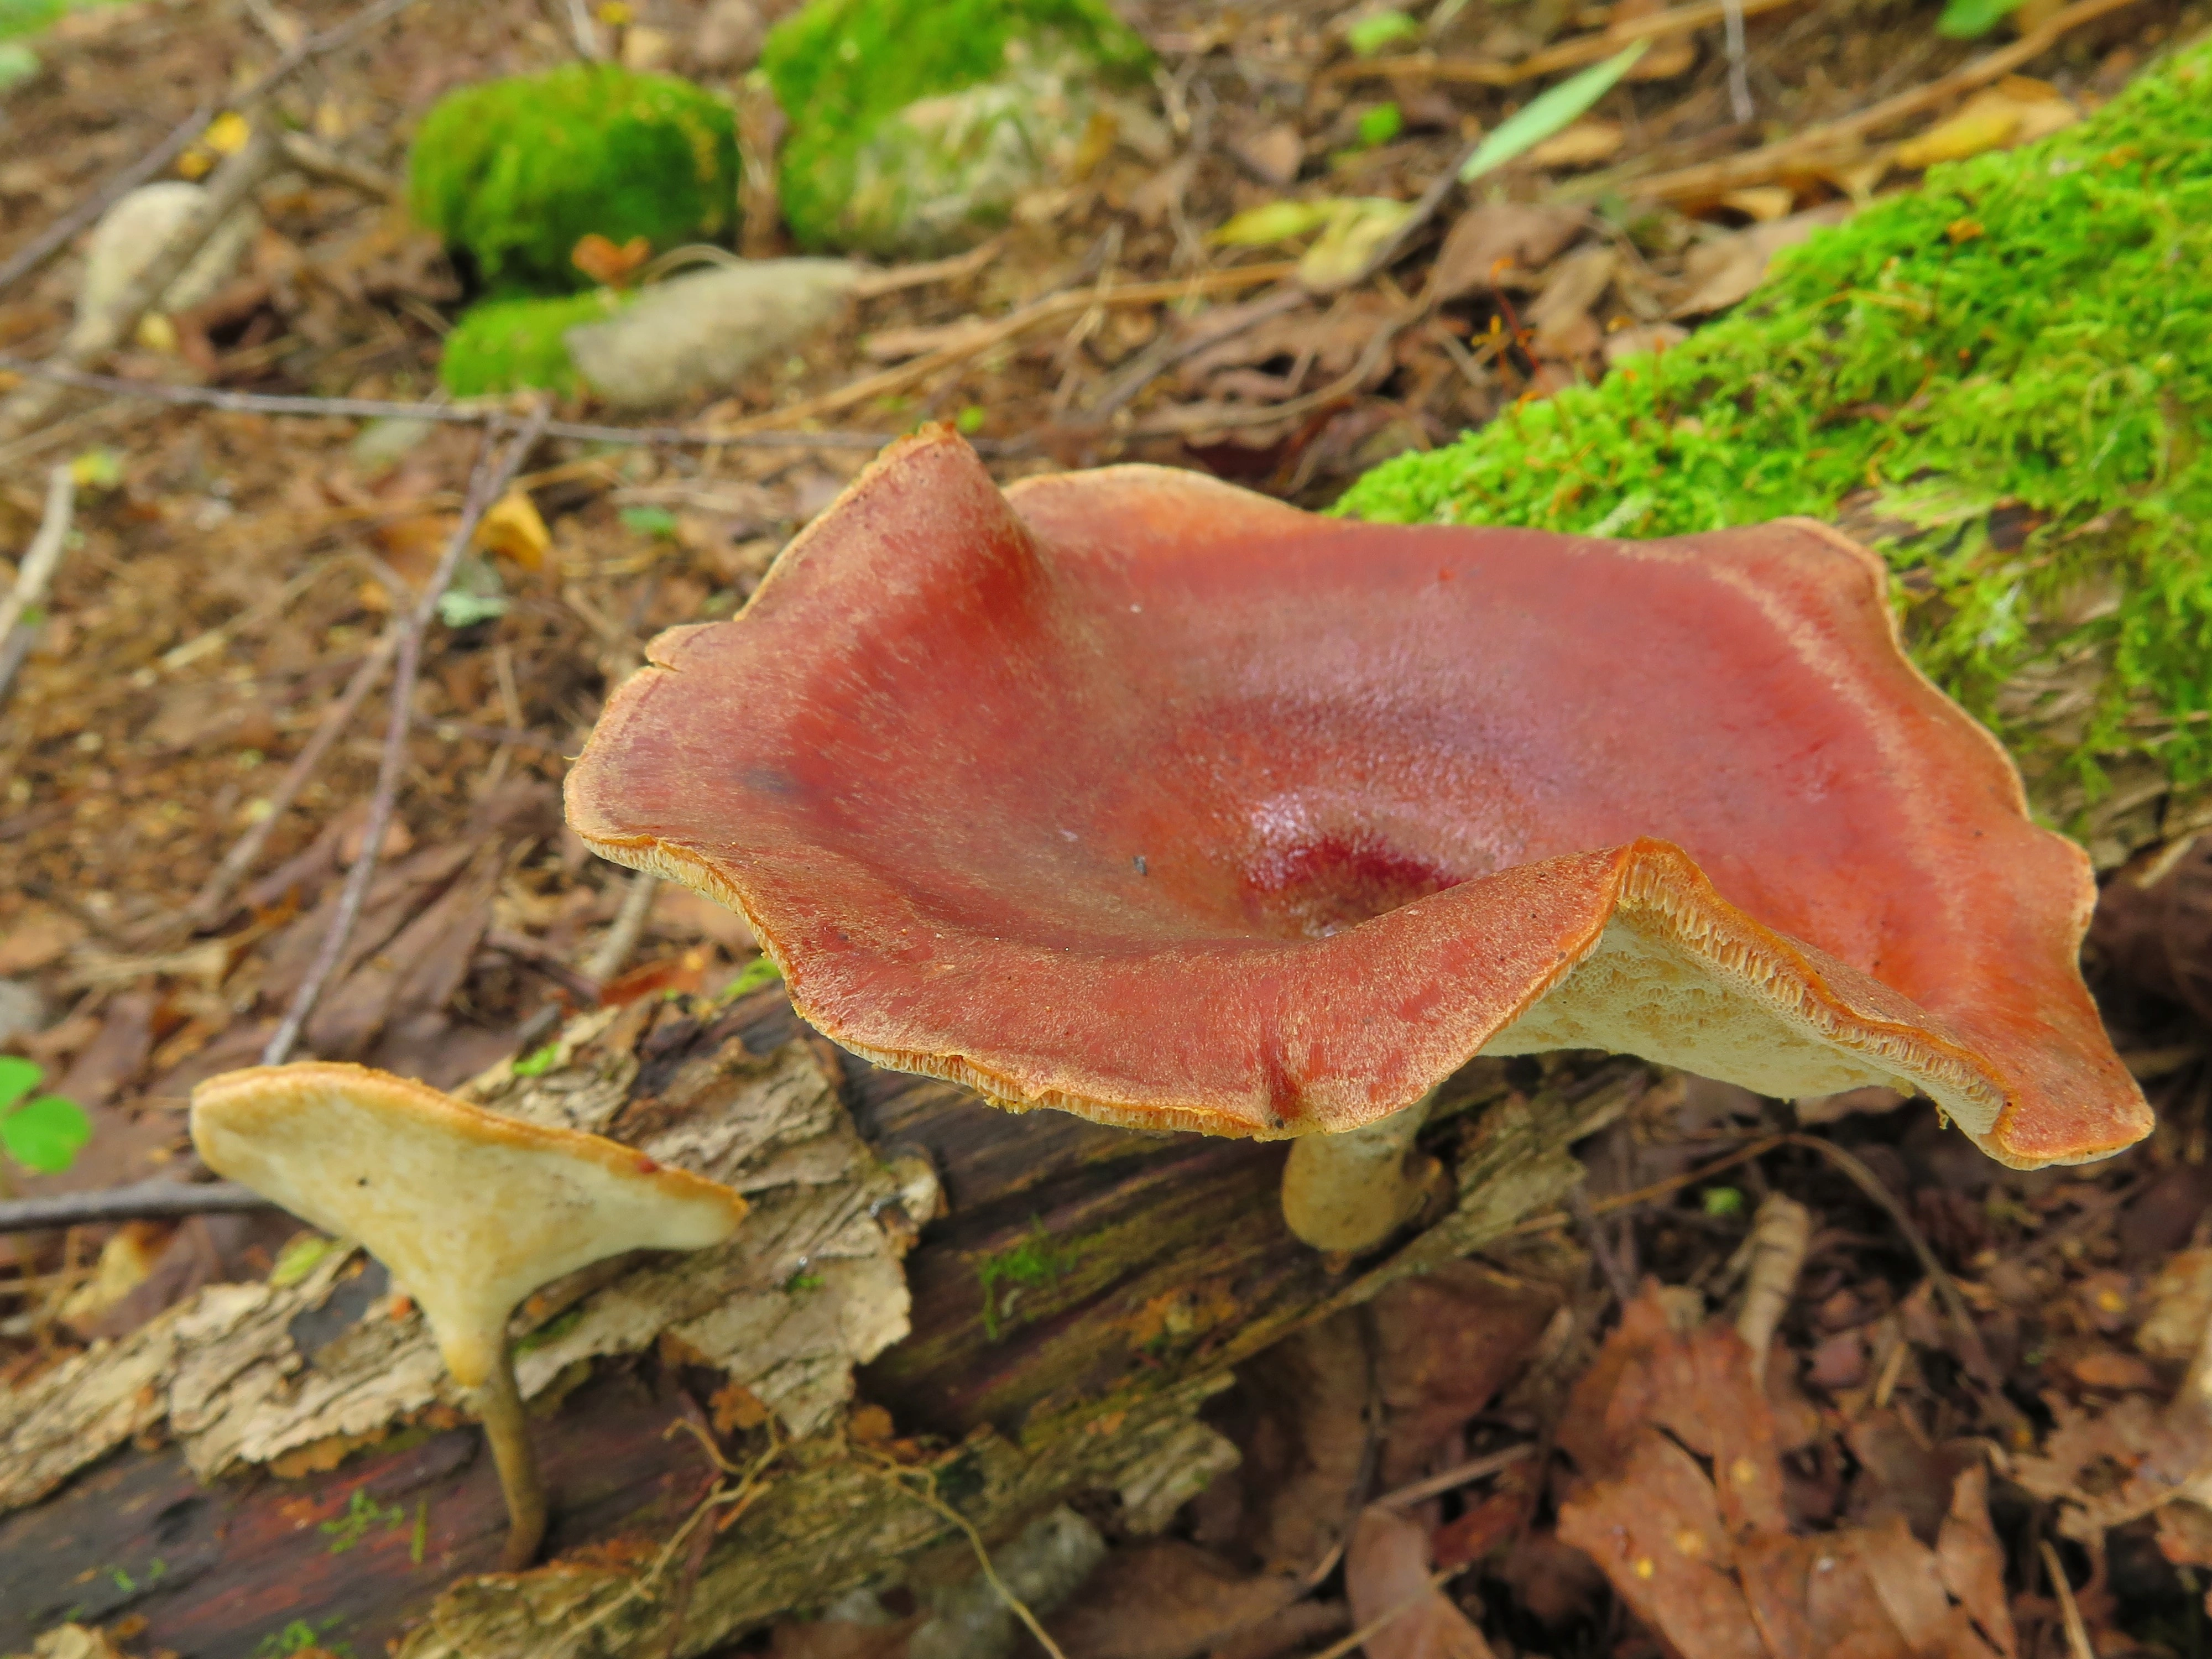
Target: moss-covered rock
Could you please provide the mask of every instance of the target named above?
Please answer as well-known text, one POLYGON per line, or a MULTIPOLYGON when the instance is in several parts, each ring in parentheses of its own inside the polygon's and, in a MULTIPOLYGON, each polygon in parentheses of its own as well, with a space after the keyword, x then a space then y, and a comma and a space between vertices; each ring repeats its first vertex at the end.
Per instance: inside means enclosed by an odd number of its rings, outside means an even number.
POLYGON ((605 289, 572 296, 495 300, 479 304, 465 313, 444 343, 440 370, 441 382, 451 395, 462 398, 529 389, 566 394, 581 390, 582 381, 564 337, 572 328, 606 319, 627 305, 630 296, 605 289))
POLYGON ((684 243, 726 238, 737 222, 739 168, 733 112, 713 94, 678 77, 638 74, 611 64, 570 64, 545 73, 465 86, 441 100, 418 128, 410 155, 410 200, 414 216, 467 256, 492 295, 575 292, 590 285, 569 257, 580 238, 595 232, 620 246, 643 236, 658 252, 684 243))
POLYGON ((1150 49, 1099 0, 814 0, 770 33, 761 62, 792 125, 782 153, 780 188, 787 222, 803 245, 896 256, 927 256, 971 245, 1005 222, 1018 197, 1061 176, 1100 120, 1116 120, 1116 101, 1150 75, 1150 49))
POLYGON ((1394 460, 1357 483, 1339 510, 1389 521, 1508 524, 1656 537, 1805 513, 1840 523, 1884 551, 1909 648, 1931 677, 1996 731, 2021 762, 2039 810, 2085 839, 2100 860, 2212 815, 2212 46, 2171 58, 2089 120, 2034 145, 1933 170, 1923 184, 1794 249, 1744 307, 1661 356, 1628 361, 1601 384, 1520 407, 1445 450, 1394 460))

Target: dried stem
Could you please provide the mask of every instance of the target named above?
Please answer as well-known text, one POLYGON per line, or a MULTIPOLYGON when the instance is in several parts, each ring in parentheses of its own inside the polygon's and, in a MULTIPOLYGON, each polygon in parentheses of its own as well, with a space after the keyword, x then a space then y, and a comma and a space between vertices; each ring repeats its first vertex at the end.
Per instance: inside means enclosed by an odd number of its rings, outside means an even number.
POLYGON ((546 407, 542 402, 495 465, 491 458, 498 428, 488 432, 460 519, 436 568, 416 598, 415 606, 394 624, 398 635, 391 696, 392 713, 362 842, 325 938, 262 1058, 264 1065, 280 1064, 289 1058, 325 986, 340 962, 376 871, 381 845, 393 813, 413 720, 412 695, 420 668, 422 641, 462 554, 471 543, 479 520, 506 489, 544 432, 546 407))
POLYGON ((75 478, 68 465, 52 468, 40 525, 19 565, 16 578, 4 599, 0 599, 0 705, 4 703, 12 679, 36 632, 36 622, 25 623, 25 613, 43 603, 66 546, 75 501, 75 478))
POLYGON ((543 1543, 547 1526, 547 1504, 526 1413, 507 1346, 502 1341, 490 1378, 476 1392, 478 1411, 498 1473, 511 1522, 501 1559, 504 1571, 520 1571, 531 1565, 543 1543))

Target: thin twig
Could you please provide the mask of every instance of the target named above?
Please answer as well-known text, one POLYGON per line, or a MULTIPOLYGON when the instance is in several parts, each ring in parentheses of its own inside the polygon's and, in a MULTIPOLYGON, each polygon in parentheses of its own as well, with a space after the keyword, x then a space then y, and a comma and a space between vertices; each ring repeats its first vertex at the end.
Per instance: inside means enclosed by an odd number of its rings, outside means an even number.
POLYGON ((1209 328, 1206 319, 1199 320, 1182 338, 1167 337, 1146 349, 1119 372, 1083 412, 1092 419, 1104 419, 1139 394, 1153 380, 1171 368, 1252 329, 1261 322, 1312 304, 1312 295, 1295 285, 1255 301, 1243 315, 1209 328))
MULTIPOLYGON (((1630 44, 1691 32, 1726 20, 1729 7, 1738 0, 1699 0, 1698 3, 1620 21, 1605 29, 1567 40, 1510 64, 1501 59, 1445 58, 1427 53, 1348 62, 1328 70, 1326 79, 1429 79, 1503 88, 1601 60, 1630 44)), ((1747 17, 1795 3, 1796 0, 1740 0, 1741 12, 1747 17)))
POLYGON ((1635 1285, 1601 1226, 1590 1202, 1584 1183, 1577 1182, 1567 1194, 1569 1210, 1606 1282, 1617 1301, 1625 1307, 1635 1299, 1635 1285))
POLYGON ((132 1220, 174 1218, 202 1214, 241 1212, 277 1207, 271 1200, 234 1182, 191 1182, 170 1180, 149 1180, 117 1188, 0 1202, 0 1234, 132 1220))
POLYGON ((1401 1509, 1495 1474, 1534 1455, 1539 1449, 1536 1442, 1528 1442, 1478 1457, 1371 1499, 1372 1504, 1395 1509, 1401 1509))
POLYGON ((604 939, 587 960, 582 970, 586 978, 602 987, 616 976, 635 948, 647 919, 660 884, 659 876, 640 870, 633 873, 617 915, 604 939))
POLYGON ((2040 1553, 2060 1607, 2062 1620, 2067 1641, 2069 1659, 2098 1659, 2063 1563, 2051 1542, 2046 1538, 2039 1542, 2040 1553))
POLYGON ((1126 286, 1103 298, 1091 285, 1043 297, 951 343, 902 364, 860 379, 836 389, 722 428, 732 436, 760 431, 770 422, 786 423, 821 417, 901 391, 941 371, 959 365, 1035 327, 1097 306, 1150 305, 1275 282, 1295 274, 1296 263, 1276 263, 1126 286))
MULTIPOLYGON (((499 425, 513 418, 498 406, 241 392, 220 388, 171 385, 123 379, 0 354, 0 370, 121 397, 178 406, 210 408, 225 412, 316 418, 392 419, 463 425, 499 425)), ((543 435, 580 441, 766 448, 793 447, 873 450, 893 441, 893 434, 878 433, 768 431, 736 434, 700 427, 629 427, 549 420, 543 435)))
POLYGON ((377 867, 381 844, 393 813, 413 720, 412 695, 420 668, 422 641, 461 556, 472 541, 478 522, 507 487, 543 434, 547 405, 541 403, 495 465, 491 461, 497 428, 489 431, 460 519, 436 568, 417 597, 415 606, 397 623, 399 632, 391 696, 392 714, 362 846, 341 892, 331 924, 281 1023, 264 1051, 262 1064, 277 1065, 288 1059, 318 999, 342 957, 377 867))
POLYGON ((1040 1622, 1036 1615, 1000 1577, 978 1529, 965 1516, 936 1494, 933 1474, 927 1470, 915 1471, 926 1484, 918 1488, 900 1477, 906 1473, 894 1466, 864 1461, 860 1466, 876 1474, 887 1483, 955 1526, 965 1536, 988 1584, 1052 1659, 1066 1659, 1066 1655, 1040 1622))
POLYGON ((1725 46, 1729 68, 1728 86, 1732 116, 1738 124, 1748 123, 1754 118, 1755 111, 1749 88, 1747 48, 1745 23, 1746 12, 1744 0, 1723 0, 1725 13, 1725 46))
MULTIPOLYGON (((56 365, 79 369, 122 343, 216 233, 274 172, 281 153, 268 119, 258 121, 243 147, 225 160, 211 177, 191 210, 110 303, 96 310, 82 310, 53 357, 56 365)), ((15 437, 42 423, 62 398, 62 384, 50 377, 42 377, 18 388, 0 404, 0 437, 15 437)))
POLYGON ((14 675, 37 631, 38 623, 25 620, 26 613, 43 604, 66 546, 73 514, 76 486, 73 473, 67 465, 51 468, 40 525, 18 567, 16 578, 4 599, 0 599, 0 705, 4 703, 14 675))
POLYGON ((398 650, 399 631, 397 624, 388 629, 327 710, 269 799, 267 812, 246 830, 204 884, 183 913, 182 919, 193 930, 213 927, 223 919, 237 885, 251 869, 276 829, 353 719, 358 708, 398 650))
POLYGON ((1977 58, 1935 80, 1788 138, 1733 156, 1639 179, 1630 169, 1617 169, 1576 180, 1560 188, 1562 197, 1580 200, 1626 188, 1639 198, 1664 200, 1716 198, 1727 191, 1765 181, 1786 167, 1820 155, 1848 149, 1865 136, 1998 80, 2051 48, 2065 33, 2132 3, 2136 0, 2078 0, 2008 46, 1977 58))
POLYGON ((1954 1279, 1941 1264, 1923 1233, 1899 1201, 1865 1164, 1838 1145, 1817 1136, 1794 1133, 1782 1138, 1787 1143, 1808 1147, 1828 1159, 1884 1212, 1913 1253, 1942 1303, 1960 1344, 1958 1358, 1979 1381, 1992 1383, 2002 1381, 2002 1375, 1989 1354, 1968 1306, 1954 1279))
POLYGON ((204 104, 193 111, 152 149, 112 176, 104 185, 0 265, 0 293, 40 269, 102 216, 122 197, 168 167, 209 125, 215 111, 204 104))
POLYGON ((1474 1562, 1436 1570, 1431 1573, 1422 1588, 1407 1595, 1382 1613, 1311 1657, 1314 1659, 1345 1659, 1373 1638, 1425 1601, 1451 1579, 1468 1571, 1474 1562))

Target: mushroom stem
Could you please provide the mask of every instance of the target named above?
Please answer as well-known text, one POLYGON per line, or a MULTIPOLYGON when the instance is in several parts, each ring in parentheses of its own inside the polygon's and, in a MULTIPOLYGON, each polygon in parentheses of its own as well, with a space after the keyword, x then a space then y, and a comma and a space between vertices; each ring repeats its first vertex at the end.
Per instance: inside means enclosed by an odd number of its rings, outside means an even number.
POLYGON ((1339 1133, 1307 1134, 1293 1142, 1284 1176, 1282 1200, 1285 1220, 1294 1235, 1318 1249, 1340 1253, 1360 1252, 1380 1242, 1413 1216, 1426 1197, 1437 1171, 1431 1160, 1421 1159, 1418 1169, 1409 1154, 1436 1098, 1433 1091, 1412 1105, 1360 1127, 1339 1133))
POLYGON ((486 1381, 476 1392, 478 1409, 511 1518, 502 1559, 503 1570, 516 1572, 528 1566, 538 1554, 547 1528, 547 1504, 512 1359, 502 1349, 486 1381))

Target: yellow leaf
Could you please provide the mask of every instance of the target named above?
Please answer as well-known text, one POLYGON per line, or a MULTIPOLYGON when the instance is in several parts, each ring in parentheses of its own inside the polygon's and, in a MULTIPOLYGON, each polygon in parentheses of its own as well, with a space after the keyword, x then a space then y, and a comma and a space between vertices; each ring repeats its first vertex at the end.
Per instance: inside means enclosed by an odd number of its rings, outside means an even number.
POLYGON ((485 514, 476 532, 475 544, 481 550, 505 556, 528 570, 539 569, 551 539, 548 530, 528 493, 519 486, 512 489, 485 514))
POLYGON ((233 155, 243 148, 250 134, 250 127, 245 118, 234 112, 226 112, 213 121, 203 135, 200 142, 207 148, 220 155, 233 155))
POLYGON ((206 149, 196 146, 186 150, 177 161, 177 173, 186 180, 197 180, 209 173, 215 164, 215 155, 206 149))
POLYGON ((2021 108, 2007 100, 1978 100, 1916 139, 1901 145, 1895 155, 1899 165, 1923 169, 1941 162, 1966 159, 2004 145, 2021 127, 2021 108))
POLYGON ((1358 198, 1341 203, 1321 235, 1300 259, 1297 276, 1302 284, 1316 293, 1341 287, 1357 276, 1376 251, 1401 228, 1415 210, 1412 204, 1388 198, 1358 198))
POLYGON ((1308 235, 1327 225, 1347 199, 1325 198, 1310 201, 1280 200, 1239 213, 1212 232, 1209 240, 1218 245, 1237 246, 1263 246, 1308 235))
POLYGON ((174 325, 166 314, 149 313, 142 317, 135 331, 136 342, 146 349, 167 355, 175 353, 178 349, 179 338, 174 325))

